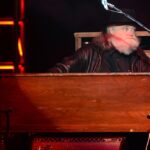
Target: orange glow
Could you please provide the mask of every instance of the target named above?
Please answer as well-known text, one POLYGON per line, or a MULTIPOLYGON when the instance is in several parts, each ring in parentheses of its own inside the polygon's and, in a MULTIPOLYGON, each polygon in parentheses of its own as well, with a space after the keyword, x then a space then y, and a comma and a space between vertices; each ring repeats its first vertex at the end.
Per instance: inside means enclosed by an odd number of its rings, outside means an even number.
POLYGON ((0 65, 0 70, 14 70, 16 68, 12 65, 0 65))
POLYGON ((23 52, 21 40, 22 39, 18 38, 18 48, 19 54, 22 58, 23 55, 23 52))
POLYGON ((0 21, 0 25, 14 25, 14 21, 0 21))

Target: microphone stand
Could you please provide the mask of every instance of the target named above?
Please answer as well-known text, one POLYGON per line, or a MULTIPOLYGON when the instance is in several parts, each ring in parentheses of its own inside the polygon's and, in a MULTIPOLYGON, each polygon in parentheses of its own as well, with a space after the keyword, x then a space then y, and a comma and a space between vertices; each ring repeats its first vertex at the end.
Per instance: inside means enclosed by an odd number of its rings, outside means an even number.
MULTIPOLYGON (((114 12, 122 14, 131 20, 136 23, 147 31, 150 32, 150 29, 149 29, 140 22, 128 14, 124 12, 120 9, 118 8, 114 5, 110 3, 107 3, 108 7, 112 8, 113 9, 117 11, 115 11, 114 12)), ((108 9, 110 11, 114 11, 112 10, 108 9)))

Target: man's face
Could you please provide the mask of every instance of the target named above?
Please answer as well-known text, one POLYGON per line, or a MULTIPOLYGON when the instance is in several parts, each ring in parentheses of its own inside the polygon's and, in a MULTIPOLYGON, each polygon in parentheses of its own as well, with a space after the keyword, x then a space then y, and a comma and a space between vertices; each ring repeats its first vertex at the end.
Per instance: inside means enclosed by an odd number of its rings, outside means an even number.
POLYGON ((139 40, 136 35, 136 28, 134 26, 128 25, 122 25, 118 26, 112 26, 108 28, 108 32, 109 32, 111 36, 110 41, 114 47, 122 53, 127 54, 127 55, 131 53, 132 51, 136 50, 139 45, 139 40))
POLYGON ((120 33, 132 35, 135 34, 136 28, 134 26, 128 25, 122 25, 118 26, 112 26, 113 30, 113 33, 120 33))

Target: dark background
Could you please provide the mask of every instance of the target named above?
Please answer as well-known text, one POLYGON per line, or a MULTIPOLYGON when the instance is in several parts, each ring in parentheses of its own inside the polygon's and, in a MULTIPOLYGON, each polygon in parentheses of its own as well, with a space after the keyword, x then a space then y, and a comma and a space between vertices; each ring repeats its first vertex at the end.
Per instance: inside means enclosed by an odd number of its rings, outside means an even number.
MULTIPOLYGON (((45 72, 57 62, 61 61, 63 57, 71 54, 75 50, 74 45, 74 39, 73 32, 87 32, 100 31, 102 28, 109 14, 109 12, 105 10, 101 4, 100 0, 26 0, 26 7, 25 22, 26 32, 25 30, 26 35, 25 40, 26 38, 26 55, 25 59, 26 63, 26 72, 45 72)), ((138 20, 148 27, 150 27, 150 18, 149 14, 150 2, 147 0, 140 1, 134 0, 119 0, 117 1, 113 0, 109 0, 110 3, 115 4, 115 6, 121 9, 124 8, 130 8, 136 11, 137 20, 138 20)))
MULTIPOLYGON (((87 32, 100 31, 103 27, 105 22, 108 17, 109 13, 102 6, 99 0, 36 0, 25 0, 26 5, 25 8, 25 16, 24 20, 25 24, 25 66, 27 72, 45 72, 57 62, 61 61, 62 57, 69 55, 75 51, 74 44, 74 32, 87 32)), ((150 17, 149 13, 150 5, 150 1, 148 0, 136 1, 138 0, 109 0, 109 2, 115 4, 119 8, 130 8, 135 9, 137 15, 137 19, 150 28, 150 17)), ((0 26, 0 61, 6 61, 14 59, 17 56, 13 56, 15 52, 14 50, 11 50, 14 45, 15 41, 13 40, 15 32, 11 27, 4 27, 0 26), (2 57, 6 55, 10 57, 2 57)), ((29 137, 28 133, 17 134, 11 135, 7 145, 10 149, 27 150, 29 137)), ((18 0, 0 0, 0 18, 15 18, 17 12, 16 7, 18 0)), ((147 134, 139 133, 127 136, 128 141, 131 146, 133 150, 142 149, 146 146, 147 134), (132 141, 134 138, 134 142, 132 141)))

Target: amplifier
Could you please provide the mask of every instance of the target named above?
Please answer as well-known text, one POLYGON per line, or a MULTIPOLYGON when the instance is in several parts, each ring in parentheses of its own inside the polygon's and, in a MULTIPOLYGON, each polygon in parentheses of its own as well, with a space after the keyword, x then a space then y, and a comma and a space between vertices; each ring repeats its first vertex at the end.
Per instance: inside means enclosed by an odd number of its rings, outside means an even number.
POLYGON ((110 138, 109 136, 108 138, 106 137, 70 137, 35 137, 32 141, 32 150, 121 150, 122 148, 123 143, 125 139, 126 138, 120 137, 110 138))

